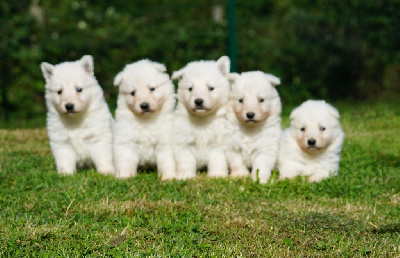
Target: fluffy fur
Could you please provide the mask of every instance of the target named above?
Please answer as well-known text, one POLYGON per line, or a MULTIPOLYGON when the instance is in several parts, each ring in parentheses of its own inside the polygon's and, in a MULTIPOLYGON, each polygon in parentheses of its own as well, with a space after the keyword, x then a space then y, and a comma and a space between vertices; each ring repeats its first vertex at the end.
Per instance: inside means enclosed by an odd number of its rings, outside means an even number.
POLYGON ((91 56, 83 56, 80 60, 73 62, 66 62, 56 65, 52 65, 48 63, 42 63, 41 67, 46 83, 45 97, 47 108, 47 128, 51 147, 55 160, 58 172, 62 174, 73 174, 76 169, 76 165, 80 166, 93 163, 99 172, 105 174, 114 174, 114 169, 112 157, 112 117, 103 96, 103 92, 94 76, 93 68, 93 60, 91 56))
POLYGON ((245 72, 240 75, 232 73, 229 77, 232 83, 232 87, 231 96, 229 102, 227 115, 229 122, 226 139, 227 157, 231 172, 231 176, 235 177, 248 176, 249 172, 248 168, 251 168, 251 175, 253 180, 257 180, 257 170, 260 183, 266 183, 271 175, 271 171, 275 165, 277 157, 279 141, 281 133, 281 121, 280 117, 281 109, 281 104, 279 96, 275 86, 281 84, 278 77, 258 71, 253 72, 245 72))
POLYGON ((196 168, 208 167, 208 176, 215 177, 223 177, 228 175, 228 168, 223 146, 226 126, 226 104, 229 97, 230 85, 227 77, 230 67, 230 61, 228 57, 224 56, 217 61, 198 61, 190 63, 180 70, 173 73, 172 79, 179 79, 178 88, 178 101, 174 126, 174 151, 177 168, 177 179, 184 179, 196 177, 196 168))
POLYGON ((115 78, 114 84, 119 86, 119 93, 116 114, 116 120, 114 138, 114 155, 117 171, 117 176, 121 178, 131 177, 136 175, 138 165, 153 165, 157 164, 158 174, 163 180, 170 179, 175 177, 175 164, 172 150, 169 139, 171 134, 170 131, 173 119, 173 113, 175 102, 174 87, 171 81, 164 65, 147 60, 140 60, 125 67, 115 78))
POLYGON ((280 179, 291 178, 298 175, 309 176, 309 182, 318 182, 332 175, 338 175, 340 157, 344 135, 341 128, 339 120, 339 113, 335 108, 323 101, 319 101, 309 100, 293 110, 290 116, 291 122, 291 126, 287 129, 283 133, 280 145, 278 167, 280 174, 280 179))

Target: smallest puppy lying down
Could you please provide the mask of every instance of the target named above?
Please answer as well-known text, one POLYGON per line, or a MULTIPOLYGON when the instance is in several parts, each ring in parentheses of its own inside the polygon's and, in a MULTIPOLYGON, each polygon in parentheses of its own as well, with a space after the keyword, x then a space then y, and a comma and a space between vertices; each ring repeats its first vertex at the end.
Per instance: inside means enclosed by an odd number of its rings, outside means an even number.
POLYGON ((280 80, 275 76, 258 71, 246 72, 240 75, 236 74, 230 74, 229 78, 232 83, 232 88, 231 95, 227 111, 227 116, 229 121, 227 129, 226 148, 227 157, 232 177, 238 177, 250 175, 248 168, 251 168, 251 175, 254 181, 258 179, 261 184, 266 183, 271 175, 271 171, 274 167, 276 162, 281 131, 281 104, 279 96, 275 86, 280 84, 280 80))
POLYGON ((327 177, 337 175, 344 136, 339 121, 339 113, 335 108, 323 101, 308 100, 292 111, 290 116, 291 122, 291 126, 284 131, 281 140, 278 161, 278 167, 280 175, 280 179, 291 178, 295 177, 299 175, 305 176, 309 176, 308 182, 318 182, 327 177))
POLYGON ((128 65, 115 77, 114 84, 119 87, 119 92, 116 113, 116 121, 114 131, 114 156, 117 173, 117 177, 124 178, 136 176, 138 165, 157 165, 158 174, 162 180, 171 179, 175 177, 175 163, 171 146, 169 142, 171 124, 173 120, 173 113, 175 101, 174 87, 170 79, 169 75, 165 73, 166 69, 164 65, 144 59, 128 65))

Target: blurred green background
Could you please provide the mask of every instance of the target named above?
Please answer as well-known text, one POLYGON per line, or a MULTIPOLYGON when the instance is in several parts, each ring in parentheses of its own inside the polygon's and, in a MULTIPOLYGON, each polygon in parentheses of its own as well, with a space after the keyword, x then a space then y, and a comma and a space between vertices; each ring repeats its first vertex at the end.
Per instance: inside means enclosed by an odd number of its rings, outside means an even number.
MULTIPOLYGON (((39 66, 44 61, 54 64, 78 59, 87 54, 94 56, 96 77, 104 89, 106 98, 111 110, 115 110, 117 91, 112 84, 114 76, 127 64, 143 58, 148 58, 165 64, 170 74, 190 61, 202 59, 216 59, 228 53, 227 0, 174 0, 162 1, 150 0, 144 1, 134 0, 90 1, 64 0, 52 1, 28 0, 10 1, 0 0, 0 60, 1 66, 0 127, 45 126, 44 81, 39 66)), ((298 104, 308 98, 323 98, 331 101, 342 100, 360 100, 397 96, 400 92, 400 0, 260 0, 242 1, 236 0, 237 71, 260 70, 274 74, 282 79, 282 84, 279 88, 283 104, 290 103, 298 104)))

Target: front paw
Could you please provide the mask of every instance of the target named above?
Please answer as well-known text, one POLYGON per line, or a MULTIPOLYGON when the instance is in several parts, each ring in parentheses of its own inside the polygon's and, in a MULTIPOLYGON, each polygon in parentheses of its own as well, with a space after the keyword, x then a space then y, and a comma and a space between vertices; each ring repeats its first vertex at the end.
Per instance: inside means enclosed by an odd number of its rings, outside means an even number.
POLYGON ((208 172, 207 176, 209 177, 216 178, 227 177, 228 175, 228 170, 224 169, 222 169, 218 170, 208 171, 208 172))
POLYGON ((315 173, 317 174, 313 174, 308 177, 308 182, 320 182, 324 179, 328 177, 329 176, 327 176, 323 174, 315 173))
POLYGON ((135 177, 137 173, 136 171, 131 172, 127 171, 120 171, 116 173, 115 176, 117 178, 122 179, 126 179, 131 177, 135 177))
POLYGON ((230 176, 236 178, 246 177, 249 176, 249 171, 247 169, 243 168, 242 169, 238 169, 232 170, 230 176))

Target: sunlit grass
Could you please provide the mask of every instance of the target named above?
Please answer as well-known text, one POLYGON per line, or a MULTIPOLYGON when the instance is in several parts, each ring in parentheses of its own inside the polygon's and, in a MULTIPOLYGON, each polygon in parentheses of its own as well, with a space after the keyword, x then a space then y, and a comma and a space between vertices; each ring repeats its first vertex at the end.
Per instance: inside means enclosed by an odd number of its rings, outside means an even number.
MULTIPOLYGON (((346 135, 339 175, 317 184, 309 184, 305 178, 298 177, 293 180, 277 181, 278 174, 275 170, 269 184, 263 186, 255 184, 249 179, 208 179, 204 173, 189 181, 160 182, 154 171, 144 171, 135 178, 121 181, 110 176, 105 177, 92 170, 85 170, 68 177, 57 175, 49 147, 45 129, 0 130, 0 256, 63 256, 106 255, 110 256, 143 255, 170 256, 174 255, 207 256, 343 256, 349 257, 358 256, 391 257, 400 255, 400 136, 400 108, 395 101, 380 101, 372 103, 353 104, 349 103, 334 103, 340 109, 342 125, 346 135)), ((284 110, 284 124, 288 125, 287 115, 290 111, 284 110)))

